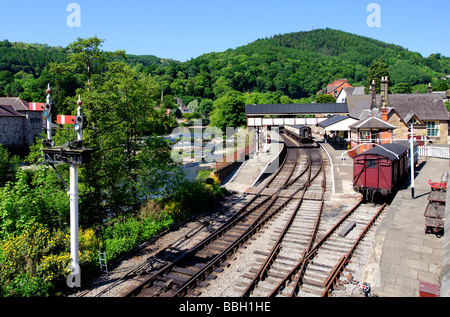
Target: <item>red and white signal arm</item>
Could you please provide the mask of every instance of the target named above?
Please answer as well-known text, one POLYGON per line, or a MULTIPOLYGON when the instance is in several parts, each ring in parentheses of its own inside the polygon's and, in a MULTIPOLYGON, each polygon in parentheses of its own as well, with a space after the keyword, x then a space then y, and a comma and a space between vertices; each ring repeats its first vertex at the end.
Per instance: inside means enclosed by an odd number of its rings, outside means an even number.
POLYGON ((45 107, 45 104, 44 103, 40 103, 32 102, 30 103, 29 104, 29 110, 32 111, 44 111, 45 107))
POLYGON ((76 123, 76 116, 68 115, 58 115, 57 118, 57 124, 64 125, 72 125, 76 123))

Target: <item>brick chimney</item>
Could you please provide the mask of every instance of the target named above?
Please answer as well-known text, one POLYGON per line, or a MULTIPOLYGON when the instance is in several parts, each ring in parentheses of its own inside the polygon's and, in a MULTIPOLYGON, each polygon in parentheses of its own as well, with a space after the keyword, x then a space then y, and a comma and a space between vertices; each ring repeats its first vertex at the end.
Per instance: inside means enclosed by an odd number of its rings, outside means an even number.
POLYGON ((384 107, 384 108, 381 109, 382 115, 382 119, 384 122, 388 122, 388 109, 384 107))
POLYGON ((371 86, 370 84, 371 101, 371 106, 370 110, 374 110, 372 109, 376 108, 376 89, 375 80, 373 80, 371 86))
POLYGON ((384 108, 389 105, 389 81, 387 76, 383 76, 381 80, 381 88, 380 86, 381 92, 381 107, 384 108))
POLYGON ((430 94, 432 93, 433 89, 432 85, 431 84, 430 82, 427 88, 427 93, 430 94))

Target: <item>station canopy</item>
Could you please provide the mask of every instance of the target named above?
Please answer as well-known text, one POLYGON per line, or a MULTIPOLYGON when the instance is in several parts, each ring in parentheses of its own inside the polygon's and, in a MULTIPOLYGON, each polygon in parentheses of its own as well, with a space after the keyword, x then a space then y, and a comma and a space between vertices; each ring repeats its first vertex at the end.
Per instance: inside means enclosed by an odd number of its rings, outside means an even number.
POLYGON ((246 113, 247 117, 253 116, 270 115, 288 116, 299 115, 328 115, 339 114, 344 115, 349 113, 348 104, 344 103, 317 103, 311 104, 272 104, 250 105, 246 105, 246 113))

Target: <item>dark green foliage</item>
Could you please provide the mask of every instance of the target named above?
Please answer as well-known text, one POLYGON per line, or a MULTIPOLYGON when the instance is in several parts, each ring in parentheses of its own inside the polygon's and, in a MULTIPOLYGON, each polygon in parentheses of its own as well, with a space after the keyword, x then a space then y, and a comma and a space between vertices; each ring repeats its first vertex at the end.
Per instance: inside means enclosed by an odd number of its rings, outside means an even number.
POLYGON ((380 89, 381 78, 384 77, 388 77, 389 81, 390 79, 390 75, 388 67, 383 58, 380 58, 380 59, 373 62, 370 68, 369 72, 365 86, 365 92, 367 95, 370 91, 370 87, 373 81, 375 81, 375 84, 377 93, 380 93, 380 89))
MULTIPOLYGON (((450 58, 437 54, 432 54, 427 58, 396 45, 386 43, 365 37, 330 29, 319 29, 314 31, 291 33, 258 40, 247 45, 219 53, 208 53, 183 63, 150 55, 141 56, 105 54, 107 61, 123 61, 136 68, 138 72, 150 73, 161 87, 164 95, 164 107, 174 109, 173 97, 180 97, 186 105, 194 99, 199 101, 201 114, 208 116, 212 110, 211 102, 201 104, 203 99, 216 100, 234 91, 245 93, 277 93, 293 99, 311 98, 321 89, 334 80, 345 78, 354 86, 367 85, 370 68, 374 62, 383 59, 392 88, 401 83, 397 91, 409 91, 405 84, 410 86, 413 91, 422 91, 422 86, 431 83, 438 85, 437 78, 450 73, 450 58)), ((92 74, 76 74, 69 72, 45 72, 51 62, 62 64, 69 60, 69 55, 74 48, 51 48, 44 44, 34 45, 1 41, 0 46, 0 95, 21 96, 29 101, 43 101, 46 82, 54 82, 54 99, 58 105, 60 113, 65 108, 64 104, 66 96, 73 96, 77 88, 83 88, 87 80, 92 74)))
POLYGON ((398 84, 393 87, 392 86, 391 93, 396 94, 408 94, 412 93, 412 87, 407 83, 398 83, 398 84))
POLYGON ((412 52, 399 46, 340 31, 328 29, 320 29, 309 32, 300 32, 274 36, 270 38, 260 39, 245 46, 219 53, 208 53, 184 63, 173 62, 167 67, 154 67, 151 72, 159 83, 164 86, 164 93, 182 98, 187 103, 194 98, 216 100, 234 91, 245 93, 279 93, 293 99, 309 98, 334 80, 346 77, 351 85, 360 86, 367 83, 371 66, 376 61, 383 61, 383 69, 378 71, 375 77, 388 75, 392 86, 402 83, 407 84, 411 87, 418 85, 424 85, 450 72, 450 59, 435 53, 426 59, 418 53, 412 52))
POLYGON ((449 87, 446 81, 441 81, 443 82, 438 82, 440 83, 436 86, 437 87, 432 90, 436 91, 446 91, 450 88, 449 87))
POLYGON ((246 121, 245 116, 245 99, 238 93, 234 93, 222 97, 216 100, 213 105, 214 109, 211 113, 210 120, 212 125, 221 128, 223 132, 228 127, 237 127, 245 124, 246 121))
POLYGON ((39 76, 49 63, 54 62, 63 62, 67 60, 67 54, 65 50, 61 48, 51 48, 46 45, 38 44, 11 43, 6 40, 1 42, 0 43, 0 71, 8 71, 15 74, 21 71, 38 76, 39 76))
POLYGON ((323 95, 319 95, 316 99, 316 102, 319 103, 336 103, 336 98, 330 95, 322 94, 323 95))
POLYGON ((12 180, 13 176, 15 173, 15 163, 12 159, 11 160, 8 152, 0 143, 0 187, 1 187, 7 182, 11 180, 12 180))

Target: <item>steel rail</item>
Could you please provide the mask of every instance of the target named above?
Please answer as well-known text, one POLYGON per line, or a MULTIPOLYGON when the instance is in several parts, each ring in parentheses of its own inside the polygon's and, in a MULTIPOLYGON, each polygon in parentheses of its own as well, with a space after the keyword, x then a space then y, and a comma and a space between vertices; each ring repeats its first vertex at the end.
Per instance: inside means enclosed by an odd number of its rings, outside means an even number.
POLYGON ((298 267, 300 267, 299 273, 295 281, 294 287, 289 297, 295 297, 295 295, 299 289, 302 283, 303 276, 305 272, 306 267, 310 260, 313 258, 320 247, 341 225, 355 210, 357 210, 362 203, 362 198, 358 203, 337 222, 328 232, 309 252, 305 254, 304 258, 300 261, 298 267))
MULTIPOLYGON (((215 266, 218 266, 222 260, 232 253, 260 228, 271 217, 284 208, 288 203, 290 199, 289 198, 267 216, 265 215, 277 201, 279 193, 283 190, 295 171, 297 164, 299 153, 296 149, 295 152, 295 156, 294 165, 288 175, 283 185, 277 191, 277 192, 270 196, 271 202, 252 224, 229 246, 212 260, 203 268, 193 276, 177 290, 173 297, 179 297, 185 295, 188 291, 190 289, 195 287, 197 281, 202 279, 202 277, 211 272, 215 266)), ((286 158, 287 160, 288 155, 287 153, 286 158)))
POLYGON ((322 161, 322 170, 323 174, 322 187, 322 196, 320 208, 319 212, 316 218, 316 221, 314 225, 313 230, 306 248, 302 255, 301 260, 297 264, 285 277, 272 291, 267 297, 274 297, 285 285, 288 281, 292 280, 292 278, 299 270, 301 275, 304 270, 304 261, 307 255, 312 248, 315 238, 317 234, 321 216, 322 214, 324 202, 324 196, 326 189, 326 176, 325 169, 322 161))
MULTIPOLYGON (((287 153, 281 167, 272 175, 268 182, 244 207, 222 226, 205 239, 190 250, 185 252, 173 261, 165 266, 149 277, 139 285, 124 295, 125 297, 136 296, 143 290, 143 288, 150 284, 159 276, 161 276, 168 272, 185 258, 196 253, 197 252, 213 241, 217 240, 220 236, 256 210, 268 202, 270 202, 263 213, 270 209, 276 201, 281 190, 286 187, 286 185, 295 170, 298 158, 298 152, 296 149, 296 154, 293 166, 289 172, 289 174, 283 185, 273 194, 269 196, 257 205, 248 210, 247 209, 261 194, 275 178, 279 176, 279 175, 286 165, 288 157, 287 153)), ((208 268, 213 266, 223 257, 219 257, 220 253, 216 260, 212 262, 200 271, 206 272, 208 268)), ((191 278, 185 286, 190 286, 194 283, 194 278, 191 278)), ((249 227, 244 234, 252 231, 254 224, 249 227)), ((233 249, 236 245, 234 242, 227 250, 233 249)), ((260 216, 254 223, 260 220, 260 216)), ((182 286, 181 291, 187 288, 183 287, 182 286)), ((200 276, 200 272, 195 274, 200 276)), ((286 151, 290 151, 288 147, 286 151)), ((180 293, 179 290, 176 295, 180 293)))
POLYGON ((333 286, 339 277, 342 271, 349 261, 359 244, 361 242, 387 205, 388 204, 384 204, 377 212, 364 229, 358 237, 351 248, 340 260, 323 284, 325 289, 320 296, 324 297, 328 296, 333 286))
POLYGON ((300 199, 297 203, 291 216, 284 228, 284 229, 280 234, 274 246, 266 259, 261 266, 258 272, 247 288, 244 292, 242 297, 249 296, 254 289, 258 282, 262 280, 266 274, 281 249, 282 240, 290 228, 297 214, 300 207, 303 202, 305 194, 312 181, 314 181, 323 169, 323 162, 321 162, 320 168, 314 177, 311 177, 312 165, 310 156, 308 167, 308 181, 301 187, 294 192, 289 198, 291 201, 296 194, 302 190, 302 194, 300 199))

